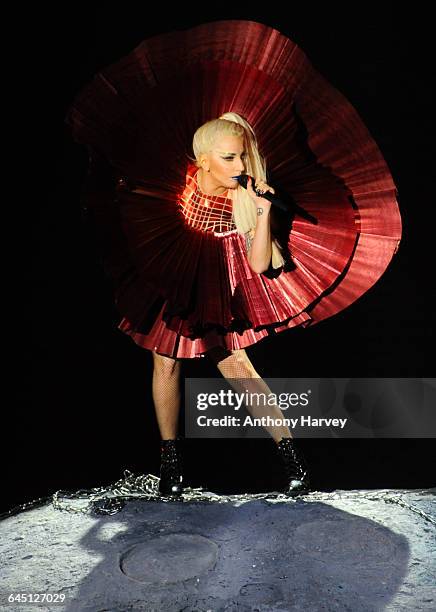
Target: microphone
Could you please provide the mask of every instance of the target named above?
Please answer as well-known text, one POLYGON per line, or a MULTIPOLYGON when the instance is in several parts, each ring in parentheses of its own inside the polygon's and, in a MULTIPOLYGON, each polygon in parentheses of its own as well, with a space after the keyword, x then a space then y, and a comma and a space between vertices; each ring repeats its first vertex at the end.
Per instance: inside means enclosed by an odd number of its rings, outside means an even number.
POLYGON ((266 199, 271 202, 271 204, 277 207, 286 212, 289 210, 288 206, 279 198, 274 194, 268 191, 262 194, 258 191, 260 190, 254 188, 255 183, 255 179, 246 174, 242 174, 234 177, 243 188, 247 189, 248 178, 251 178, 252 185, 255 192, 257 196, 262 197, 266 199))

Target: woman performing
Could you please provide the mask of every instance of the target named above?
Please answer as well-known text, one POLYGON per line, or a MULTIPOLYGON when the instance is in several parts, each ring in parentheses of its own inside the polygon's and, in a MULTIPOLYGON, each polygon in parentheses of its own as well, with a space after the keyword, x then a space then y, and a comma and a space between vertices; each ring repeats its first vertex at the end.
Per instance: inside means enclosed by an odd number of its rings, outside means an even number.
MULTIPOLYGON (((66 118, 77 141, 88 146, 90 162, 86 193, 100 237, 105 266, 112 280, 117 307, 122 317, 119 328, 153 355, 153 399, 162 442, 159 491, 163 495, 181 495, 183 488, 182 456, 178 431, 181 360, 208 356, 237 392, 272 393, 243 350, 267 337, 296 326, 310 326, 346 308, 373 285, 383 273, 397 249, 402 233, 394 183, 381 153, 352 106, 313 69, 299 48, 277 31, 258 23, 226 20, 146 40, 127 57, 99 73, 75 100, 66 118), (287 212, 271 205, 268 196, 277 190, 287 205, 287 212)), ((286 471, 288 496, 310 491, 308 468, 288 426, 267 426, 286 471)), ((246 406, 252 416, 284 417, 278 406, 246 406)))

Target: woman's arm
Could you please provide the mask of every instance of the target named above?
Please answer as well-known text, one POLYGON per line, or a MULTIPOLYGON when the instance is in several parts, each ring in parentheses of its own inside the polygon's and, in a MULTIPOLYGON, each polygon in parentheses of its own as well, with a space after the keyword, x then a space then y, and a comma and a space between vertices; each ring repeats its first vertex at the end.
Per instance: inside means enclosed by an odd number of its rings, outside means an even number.
POLYGON ((270 212, 265 210, 258 216, 255 230, 252 230, 246 234, 247 254, 248 261, 251 268, 255 273, 261 273, 266 271, 269 267, 271 260, 272 251, 271 244, 270 212))
MULTIPOLYGON (((248 262, 253 272, 260 274, 268 270, 271 262, 272 251, 271 242, 271 224, 270 211, 271 203, 264 198, 257 196, 252 188, 250 180, 247 189, 249 194, 256 205, 257 211, 257 217, 256 228, 245 234, 246 238, 247 252, 248 262)), ((257 181, 256 186, 266 191, 270 191, 274 193, 273 189, 263 182, 257 181)))

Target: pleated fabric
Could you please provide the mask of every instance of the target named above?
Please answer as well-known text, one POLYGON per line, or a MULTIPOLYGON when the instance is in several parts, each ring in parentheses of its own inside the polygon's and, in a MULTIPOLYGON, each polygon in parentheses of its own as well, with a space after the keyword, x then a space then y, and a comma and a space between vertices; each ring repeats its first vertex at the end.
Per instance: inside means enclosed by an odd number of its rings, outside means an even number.
POLYGON ((176 358, 197 358, 216 345, 232 350, 248 347, 269 335, 294 327, 313 325, 345 309, 375 284, 389 264, 401 241, 401 224, 396 187, 382 154, 353 106, 313 68, 301 49, 275 29, 250 21, 224 21, 201 25, 190 30, 160 35, 144 41, 126 57, 98 73, 73 101, 66 118, 75 139, 89 148, 91 164, 86 192, 99 234, 105 266, 112 279, 116 304, 122 318, 119 328, 143 347, 176 358), (200 125, 229 111, 241 114, 253 127, 268 167, 268 182, 293 203, 289 214, 276 214, 277 234, 289 256, 283 269, 254 274, 248 264, 244 237, 235 229, 223 233, 188 223, 181 204, 192 169, 192 136, 200 125))

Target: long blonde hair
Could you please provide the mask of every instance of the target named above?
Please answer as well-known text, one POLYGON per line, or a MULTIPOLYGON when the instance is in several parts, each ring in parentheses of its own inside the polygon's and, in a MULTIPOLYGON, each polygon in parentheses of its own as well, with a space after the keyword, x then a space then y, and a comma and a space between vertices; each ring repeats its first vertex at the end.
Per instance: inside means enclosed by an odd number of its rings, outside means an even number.
MULTIPOLYGON (((244 138, 244 145, 246 153, 245 162, 245 172, 258 180, 266 181, 266 168, 264 160, 259 152, 255 134, 249 123, 237 113, 227 112, 218 118, 207 122, 197 129, 193 138, 193 147, 195 158, 194 164, 199 168, 201 155, 212 149, 215 139, 218 135, 230 135, 244 138)), ((239 233, 243 235, 255 229, 257 220, 256 206, 244 188, 240 186, 230 191, 233 202, 233 218, 239 233)), ((281 247, 273 236, 271 241, 272 249, 272 268, 279 268, 285 264, 281 252, 281 247)))

